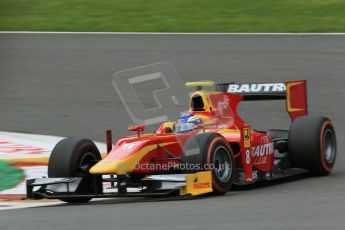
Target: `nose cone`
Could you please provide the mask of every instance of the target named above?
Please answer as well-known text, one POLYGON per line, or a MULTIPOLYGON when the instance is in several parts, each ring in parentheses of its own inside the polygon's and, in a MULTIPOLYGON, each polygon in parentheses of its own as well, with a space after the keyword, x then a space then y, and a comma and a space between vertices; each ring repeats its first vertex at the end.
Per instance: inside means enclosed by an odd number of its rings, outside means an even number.
POLYGON ((120 174, 118 175, 126 174, 132 172, 143 157, 151 151, 157 148, 156 144, 152 145, 149 145, 144 147, 138 151, 135 151, 126 157, 119 159, 113 155, 110 155, 93 166, 89 171, 89 173, 94 174, 120 174))
POLYGON ((125 159, 121 160, 107 159, 107 158, 103 160, 94 165, 89 171, 92 174, 116 174, 121 175, 129 173, 133 171, 138 162, 138 160, 134 160, 130 158, 125 159))
POLYGON ((89 173, 94 174, 112 174, 116 173, 118 167, 117 166, 117 162, 113 160, 109 159, 105 158, 107 159, 102 160, 93 166, 89 171, 89 173))

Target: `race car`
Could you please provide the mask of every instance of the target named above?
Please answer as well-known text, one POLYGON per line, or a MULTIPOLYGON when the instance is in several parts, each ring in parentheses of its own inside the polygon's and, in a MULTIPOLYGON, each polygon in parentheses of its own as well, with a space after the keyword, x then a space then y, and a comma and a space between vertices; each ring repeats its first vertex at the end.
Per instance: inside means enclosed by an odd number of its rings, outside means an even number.
POLYGON ((269 181, 307 172, 316 176, 328 175, 334 166, 336 155, 336 134, 330 119, 324 116, 308 115, 306 81, 299 80, 282 83, 241 84, 233 83, 216 83, 211 81, 187 82, 186 87, 196 87, 196 91, 191 94, 188 113, 184 114, 176 121, 165 121, 155 133, 144 133, 145 126, 139 125, 129 126, 128 130, 136 135, 126 136, 113 143, 110 129, 106 131, 107 154, 103 159, 95 144, 90 139, 78 138, 66 138, 57 143, 50 156, 48 167, 48 178, 27 179, 27 197, 31 199, 59 199, 66 202, 86 202, 93 198, 132 196, 158 196, 167 195, 196 196, 208 193, 220 195, 228 192, 233 184, 246 185, 261 181, 269 181), (270 129, 266 130, 255 130, 241 118, 237 110, 239 103, 243 101, 259 101, 262 100, 285 100, 286 108, 292 122, 289 130, 270 129), (216 87, 211 91, 204 90, 204 87, 216 87))

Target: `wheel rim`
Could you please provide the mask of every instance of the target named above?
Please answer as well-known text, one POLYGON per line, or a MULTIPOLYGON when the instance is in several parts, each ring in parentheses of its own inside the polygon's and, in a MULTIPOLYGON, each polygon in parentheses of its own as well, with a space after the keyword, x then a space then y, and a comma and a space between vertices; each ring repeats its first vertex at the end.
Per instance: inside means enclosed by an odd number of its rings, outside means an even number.
POLYGON ((85 170, 87 170, 91 167, 96 159, 96 158, 93 153, 89 152, 85 154, 84 154, 80 160, 79 166, 77 174, 80 174, 78 175, 82 176, 86 174, 85 170))
POLYGON ((215 149, 213 157, 214 171, 216 177, 220 182, 227 183, 230 178, 232 173, 232 169, 231 160, 229 155, 230 155, 229 151, 223 146, 220 146, 215 149))
POLYGON ((334 162, 335 156, 335 151, 336 153, 335 146, 335 140, 333 131, 331 129, 327 129, 324 133, 324 137, 323 139, 324 143, 324 147, 323 152, 325 160, 330 164, 331 164, 334 162))

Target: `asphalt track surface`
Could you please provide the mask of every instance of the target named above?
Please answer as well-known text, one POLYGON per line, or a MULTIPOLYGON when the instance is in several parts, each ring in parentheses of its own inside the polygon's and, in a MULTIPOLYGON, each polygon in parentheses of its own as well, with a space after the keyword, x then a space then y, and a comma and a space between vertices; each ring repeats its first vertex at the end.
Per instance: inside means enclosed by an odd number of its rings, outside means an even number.
MULTIPOLYGON (((324 114, 331 118, 336 128, 338 144, 338 155, 334 172, 328 177, 318 178, 300 177, 269 185, 261 185, 232 191, 221 197, 210 197, 188 200, 168 199, 116 199, 79 205, 69 205, 4 211, 0 211, 0 229, 140 229, 144 230, 163 229, 345 229, 345 161, 344 152, 345 108, 344 104, 345 92, 345 36, 311 36, 225 35, 221 36, 169 35, 109 35, 37 34, 0 34, 0 130, 67 136, 83 136, 102 141, 104 129, 111 128, 117 137, 127 133, 127 125, 132 123, 112 85, 111 78, 114 72, 135 67, 163 61, 173 64, 184 81, 209 79, 221 82, 227 81, 256 82, 278 82, 290 79, 308 79, 309 113, 324 114)), ((240 109, 244 117, 258 129, 289 127, 288 117, 283 111, 285 106, 280 102, 246 103, 240 109)), ((152 89, 144 88, 149 93, 152 89)))

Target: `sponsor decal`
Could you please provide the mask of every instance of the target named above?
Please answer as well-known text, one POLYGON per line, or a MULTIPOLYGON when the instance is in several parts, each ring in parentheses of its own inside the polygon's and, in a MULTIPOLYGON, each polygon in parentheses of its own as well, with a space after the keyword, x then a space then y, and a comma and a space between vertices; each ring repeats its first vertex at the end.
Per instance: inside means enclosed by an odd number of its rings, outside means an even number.
POLYGON ((273 144, 272 142, 252 147, 252 156, 254 157, 267 156, 273 154, 273 144))
POLYGON ((198 178, 196 177, 193 182, 194 182, 193 187, 193 189, 198 190, 210 188, 211 186, 209 182, 199 183, 198 182, 198 178))
POLYGON ((267 156, 262 156, 264 157, 259 157, 254 160, 254 164, 257 165, 266 164, 267 162, 267 156))
POLYGON ((218 111, 221 116, 225 116, 229 114, 226 113, 231 109, 229 103, 229 99, 226 97, 224 97, 224 99, 220 101, 218 101, 217 107, 218 111))
POLYGON ((136 145, 136 143, 128 143, 123 145, 119 148, 122 150, 128 150, 133 149, 136 145))
POLYGON ((231 93, 258 93, 277 92, 282 92, 282 93, 286 91, 286 87, 284 83, 264 83, 260 84, 232 84, 228 86, 228 92, 231 93))
POLYGON ((267 162, 268 156, 273 154, 274 151, 273 144, 271 141, 270 143, 268 143, 252 147, 252 155, 254 159, 254 164, 257 165, 262 164, 266 164, 267 162))
POLYGON ((250 128, 248 127, 249 128, 244 128, 243 130, 244 142, 244 146, 245 148, 249 148, 251 144, 250 139, 250 128))
POLYGON ((205 182, 207 183, 197 183, 193 184, 193 189, 197 190, 206 189, 210 188, 211 186, 209 182, 205 182))

